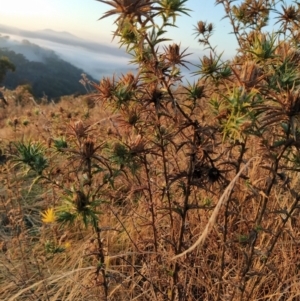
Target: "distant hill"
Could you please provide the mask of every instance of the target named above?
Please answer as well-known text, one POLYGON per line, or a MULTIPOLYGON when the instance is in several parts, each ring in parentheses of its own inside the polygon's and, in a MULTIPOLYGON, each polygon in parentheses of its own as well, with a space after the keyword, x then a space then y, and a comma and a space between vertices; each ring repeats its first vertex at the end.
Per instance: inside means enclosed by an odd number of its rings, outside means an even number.
POLYGON ((102 42, 100 35, 99 40, 89 40, 85 38, 81 38, 71 33, 64 31, 56 31, 48 28, 46 29, 32 31, 0 24, 0 48, 4 47, 17 53, 22 53, 30 61, 36 61, 41 62, 40 57, 37 57, 36 52, 37 48, 24 46, 24 41, 30 42, 31 46, 37 45, 44 50, 52 51, 63 60, 70 63, 78 68, 83 70, 98 80, 105 76, 111 76, 112 74, 121 75, 129 71, 134 72, 136 67, 128 64, 132 57, 116 45, 107 44, 102 42))
MULTIPOLYGON (((73 94, 78 92, 83 93, 87 91, 85 89, 79 82, 81 75, 84 71, 61 59, 52 50, 45 50, 37 45, 33 44, 26 40, 25 39, 22 43, 25 49, 30 49, 32 54, 39 58, 39 61, 30 61, 22 54, 4 48, 0 48, 0 56, 7 56, 16 68, 16 72, 8 72, 3 83, 1 83, 10 89, 14 89, 18 86, 24 84, 31 84, 34 96, 41 97, 45 94, 51 98, 57 98, 61 96, 73 94)), ((91 80, 96 81, 89 76, 88 76, 91 80)))
POLYGON ((59 36, 64 38, 79 39, 78 37, 68 32, 64 31, 60 31, 60 32, 50 29, 42 29, 44 30, 39 30, 35 31, 36 33, 41 34, 45 37, 46 36, 59 36))

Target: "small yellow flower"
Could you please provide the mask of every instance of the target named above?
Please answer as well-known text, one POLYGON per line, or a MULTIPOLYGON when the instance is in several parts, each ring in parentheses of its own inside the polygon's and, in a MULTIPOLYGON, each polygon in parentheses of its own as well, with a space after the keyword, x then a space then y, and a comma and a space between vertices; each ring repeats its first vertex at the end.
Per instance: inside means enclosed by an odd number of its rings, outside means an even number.
POLYGON ((67 242, 64 244, 64 248, 67 249, 71 247, 71 243, 69 242, 67 242))
POLYGON ((48 209, 41 214, 42 216, 42 221, 45 223, 51 223, 55 222, 55 216, 54 209, 52 208, 50 208, 48 209))

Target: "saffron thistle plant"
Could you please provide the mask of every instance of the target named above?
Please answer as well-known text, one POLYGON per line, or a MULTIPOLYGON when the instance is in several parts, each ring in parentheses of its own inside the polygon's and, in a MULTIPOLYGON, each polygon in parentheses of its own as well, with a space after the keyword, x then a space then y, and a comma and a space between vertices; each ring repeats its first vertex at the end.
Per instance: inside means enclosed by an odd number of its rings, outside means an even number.
MULTIPOLYGON (((240 6, 235 6, 229 1, 223 0, 216 3, 224 6, 226 16, 230 21, 240 47, 236 56, 231 62, 222 60, 222 56, 210 42, 213 31, 213 24, 199 21, 195 28, 200 44, 211 50, 209 57, 205 56, 200 60, 199 70, 194 73, 200 76, 198 83, 184 88, 180 102, 172 86, 180 80, 180 68, 187 65, 187 57, 184 52, 180 53, 178 44, 160 47, 163 43, 167 43, 167 27, 176 24, 174 16, 180 13, 187 13, 186 1, 161 1, 141 2, 148 7, 142 13, 136 8, 140 1, 133 2, 132 6, 124 2, 112 1, 107 4, 117 3, 124 8, 106 13, 103 17, 117 15, 115 37, 120 37, 120 44, 126 46, 126 50, 134 57, 133 62, 138 65, 138 72, 133 81, 136 88, 120 106, 116 102, 118 112, 124 116, 129 107, 141 105, 139 120, 143 120, 146 125, 133 129, 147 141, 148 153, 160 162, 161 168, 156 167, 156 172, 150 167, 148 155, 144 156, 144 170, 148 193, 144 196, 149 202, 149 225, 152 230, 152 248, 155 252, 157 263, 168 264, 159 248, 160 229, 158 223, 164 221, 170 226, 168 234, 169 250, 176 255, 183 251, 188 241, 186 224, 193 214, 189 212, 193 208, 202 208, 193 203, 192 193, 196 193, 195 186, 204 189, 208 195, 212 193, 209 187, 218 183, 222 192, 222 182, 217 181, 222 177, 232 179, 239 171, 244 161, 255 153, 250 145, 254 142, 263 145, 260 150, 262 158, 266 155, 272 183, 255 186, 250 175, 245 175, 249 188, 253 191, 262 192, 261 206, 255 205, 256 216, 246 222, 249 233, 241 235, 247 238, 248 249, 245 263, 247 273, 238 264, 234 268, 236 275, 241 281, 238 289, 233 289, 232 295, 226 297, 241 300, 250 300, 262 278, 246 276, 256 264, 256 257, 253 252, 255 244, 259 242, 259 237, 267 235, 262 224, 269 224, 265 214, 277 188, 275 183, 278 172, 287 168, 292 153, 296 151, 294 139, 295 134, 293 116, 299 114, 295 106, 295 97, 285 95, 282 99, 289 101, 288 107, 284 110, 279 99, 285 89, 293 90, 298 81, 297 70, 287 63, 287 58, 278 54, 282 44, 286 42, 286 35, 281 32, 266 34, 261 30, 267 25, 271 10, 277 10, 277 3, 266 1, 244 1, 240 6), (280 128, 275 126, 275 120, 290 123, 290 129, 283 134, 280 128), (229 160, 224 157, 225 153, 214 156, 212 150, 227 145, 229 160), (147 130, 151 128, 157 133, 157 140, 151 139, 147 130), (155 189, 151 181, 154 173, 160 179, 155 189), (210 99, 210 107, 204 106, 200 103, 201 98, 210 99), (215 116, 215 122, 206 120, 206 116, 215 116), (181 151, 189 156, 187 160, 180 156, 181 151), (202 181, 205 176, 210 177, 208 182, 202 181), (143 108, 143 96, 146 96, 146 101, 143 108), (173 124, 173 130, 165 125, 173 124), (274 81, 274 75, 281 78, 274 81), (155 21, 162 16, 160 23, 155 21), (221 169, 218 165, 223 165, 225 169, 221 169)), ((220 269, 216 280, 219 284, 215 290, 208 290, 201 284, 193 284, 194 291, 187 292, 189 285, 184 286, 179 273, 183 268, 179 262, 169 263, 169 269, 172 281, 165 280, 166 285, 156 286, 155 279, 151 282, 156 298, 175 300, 208 298, 207 291, 216 301, 224 298, 228 284, 224 278, 226 267, 226 255, 231 247, 226 247, 226 243, 233 240, 234 233, 229 226, 232 221, 228 214, 235 206, 234 200, 239 193, 233 192, 229 197, 229 202, 220 221, 224 223, 222 250, 220 257, 220 269)), ((294 6, 287 8, 283 7, 283 13, 278 12, 280 20, 293 26, 297 32, 295 12, 298 8, 294 6), (290 13, 287 19, 287 9, 290 13)), ((289 206, 293 212, 298 201, 297 196, 289 206)), ((278 235, 269 240, 273 242, 272 251, 278 235)), ((294 36, 290 35, 290 44, 294 44, 294 36)), ((275 223, 271 227, 285 227, 275 223)), ((113 97, 108 97, 113 107, 113 97)), ((261 269, 266 265, 265 256, 261 269)), ((255 172, 265 174, 257 169, 255 172)), ((243 240, 241 248, 246 244, 243 240)), ((95 89, 100 90, 96 84, 95 89)))
POLYGON ((44 152, 43 145, 38 142, 32 142, 28 141, 30 142, 17 142, 15 145, 17 152, 17 154, 13 161, 16 162, 15 167, 21 166, 25 166, 28 168, 24 171, 26 172, 32 171, 35 173, 40 176, 48 165, 47 159, 45 156, 44 152))
POLYGON ((181 46, 180 41, 169 41, 168 31, 182 14, 189 14, 189 1, 171 0, 97 1, 108 5, 108 11, 100 18, 115 17, 113 36, 130 56, 137 72, 102 78, 97 84, 84 79, 94 90, 90 96, 95 106, 81 118, 64 119, 58 124, 53 123, 43 142, 16 143, 12 151, 15 155, 12 168, 18 181, 24 180, 24 186, 29 184, 21 166, 38 178, 32 187, 42 187, 46 205, 40 216, 46 232, 48 223, 55 228, 54 238, 43 240, 43 249, 61 264, 57 279, 61 279, 62 268, 68 280, 55 283, 52 273, 44 282, 38 279, 37 284, 25 283, 29 293, 35 284, 41 290, 39 283, 51 283, 37 299, 59 300, 63 298, 98 300, 218 300, 291 300, 299 296, 298 281, 299 267, 295 262, 298 255, 299 199, 300 96, 299 91, 299 7, 296 3, 288 6, 280 1, 248 0, 237 2, 218 0, 216 4, 224 7, 224 16, 230 23, 238 45, 237 51, 230 60, 225 60, 211 39, 219 27, 210 20, 195 22, 196 39, 209 52, 201 57, 192 83, 183 84, 183 68, 189 67, 189 50, 181 46), (64 241, 68 235, 74 239, 70 243, 77 246, 72 267, 67 264, 64 241), (266 32, 268 23, 278 23, 273 32, 266 32), (59 288, 53 292, 52 285, 59 288))

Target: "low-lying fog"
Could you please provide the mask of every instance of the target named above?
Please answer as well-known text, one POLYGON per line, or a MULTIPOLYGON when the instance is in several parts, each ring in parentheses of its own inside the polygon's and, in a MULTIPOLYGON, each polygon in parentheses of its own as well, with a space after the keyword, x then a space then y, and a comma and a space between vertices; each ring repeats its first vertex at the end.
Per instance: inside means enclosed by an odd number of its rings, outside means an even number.
MULTIPOLYGON (((22 53, 28 60, 41 62, 48 56, 57 55, 66 61, 83 70, 97 80, 99 80, 104 76, 109 76, 115 73, 118 74, 125 73, 130 70, 134 71, 136 66, 129 64, 131 57, 126 53, 124 49, 113 46, 82 39, 66 32, 57 32, 49 29, 38 31, 28 31, 2 25, 0 25, 0 48, 6 48, 17 53, 22 53)), ((188 81, 196 79, 190 75, 191 71, 195 71, 196 67, 189 65, 190 70, 183 68, 182 71, 183 75, 187 76, 188 81)), ((198 63, 197 57, 194 54, 192 57, 194 62, 198 63)), ((186 61, 190 61, 189 56, 186 61)))

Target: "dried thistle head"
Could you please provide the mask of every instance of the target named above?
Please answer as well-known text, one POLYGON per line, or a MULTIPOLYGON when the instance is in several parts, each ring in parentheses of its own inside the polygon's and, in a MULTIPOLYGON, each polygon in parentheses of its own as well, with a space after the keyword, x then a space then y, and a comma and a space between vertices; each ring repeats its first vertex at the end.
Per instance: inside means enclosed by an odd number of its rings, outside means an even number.
POLYGON ((92 139, 88 139, 86 140, 85 140, 82 146, 82 154, 83 154, 85 158, 91 158, 95 152, 95 144, 93 140, 92 139))
POLYGON ((93 157, 96 152, 102 145, 95 146, 95 140, 90 138, 89 138, 85 140, 82 145, 82 150, 81 152, 85 159, 93 157))
POLYGON ((209 57, 205 55, 203 57, 200 61, 201 61, 201 65, 199 66, 200 70, 196 73, 202 74, 205 76, 212 76, 217 72, 220 70, 221 70, 222 64, 220 61, 221 56, 216 56, 211 53, 209 57))
POLYGON ((131 110, 128 114, 128 123, 132 126, 136 125, 140 118, 138 112, 137 114, 137 110, 133 110, 135 109, 131 110))
POLYGON ((122 84, 127 87, 128 87, 135 89, 136 88, 136 84, 134 75, 130 72, 124 75, 122 75, 120 82, 122 84))
POLYGON ((19 123, 19 121, 17 117, 14 117, 13 122, 14 126, 17 126, 19 123))
POLYGON ((142 153, 145 149, 145 147, 147 142, 139 133, 138 135, 132 136, 131 136, 129 141, 130 153, 133 155, 137 155, 135 154, 142 153))
POLYGON ((84 126, 84 125, 82 121, 83 120, 79 120, 75 122, 74 123, 69 125, 69 130, 70 128, 69 134, 72 135, 76 136, 78 139, 86 137, 89 130, 90 126, 84 126))
POLYGON ((300 20, 299 15, 299 6, 297 9, 295 5, 283 6, 283 5, 281 6, 283 11, 282 13, 276 12, 280 15, 276 18, 279 20, 275 23, 277 23, 281 22, 283 30, 286 31, 289 25, 293 26, 296 23, 300 20))
POLYGON ((241 67, 242 68, 232 68, 232 70, 236 77, 238 81, 240 86, 244 86, 246 88, 251 88, 257 85, 265 76, 262 71, 260 67, 254 62, 250 61, 246 61, 241 67))
POLYGON ((110 10, 105 13, 100 19, 100 20, 107 17, 111 16, 115 14, 118 14, 119 16, 116 21, 116 24, 120 19, 124 19, 127 18, 132 19, 137 16, 138 17, 145 16, 143 17, 148 17, 149 13, 151 10, 151 6, 154 2, 155 1, 147 0, 113 0, 109 1, 103 0, 96 0, 98 1, 109 5, 113 7, 114 8, 110 10))
POLYGON ((212 23, 207 24, 207 22, 201 21, 199 21, 195 27, 196 36, 203 35, 207 33, 211 33, 213 31, 214 27, 212 23))
POLYGON ((154 104, 155 108, 158 109, 162 107, 161 101, 163 98, 163 92, 159 89, 155 83, 148 85, 145 90, 146 90, 146 98, 145 96, 146 105, 153 104, 154 104))
POLYGON ((123 129, 125 131, 129 131, 139 122, 140 118, 140 116, 137 108, 132 108, 134 109, 129 109, 126 111, 122 112, 120 116, 119 115, 116 121, 119 127, 123 129))
MULTIPOLYGON (((288 43, 284 41, 285 42, 280 43, 275 51, 275 54, 280 57, 282 61, 287 60, 288 60, 297 64, 300 60, 300 53, 296 48, 291 46, 290 43, 288 43)), ((300 39, 300 34, 299 37, 300 39)))
POLYGON ((78 190, 76 190, 73 196, 73 200, 75 204, 77 209, 79 212, 83 211, 88 204, 88 198, 82 191, 78 190))
POLYGON ((210 23, 209 22, 208 27, 207 29, 210 34, 213 30, 214 28, 214 27, 212 23, 210 23))
POLYGON ((180 45, 173 43, 172 45, 168 45, 170 46, 164 48, 165 50, 165 59, 172 65, 182 65, 186 67, 187 68, 184 63, 188 62, 182 59, 190 54, 184 54, 187 49, 180 53, 180 45))
POLYGON ((105 101, 113 97, 113 93, 116 87, 114 77, 112 78, 105 77, 100 81, 99 85, 95 84, 93 85, 96 90, 98 91, 97 95, 100 99, 105 101))
POLYGON ((207 31, 206 26, 206 22, 200 21, 197 23, 197 26, 195 26, 196 33, 199 34, 203 34, 207 31))
POLYGON ((254 25, 261 26, 266 24, 266 19, 268 16, 270 7, 269 4, 264 1, 256 1, 248 0, 241 3, 241 4, 237 6, 233 5, 232 10, 233 14, 238 21, 244 24, 249 24, 254 25))
POLYGON ((179 49, 179 45, 178 45, 174 43, 171 46, 170 44, 168 48, 165 48, 166 52, 166 59, 170 61, 170 62, 174 62, 176 64, 177 61, 178 63, 178 58, 180 54, 179 49))

